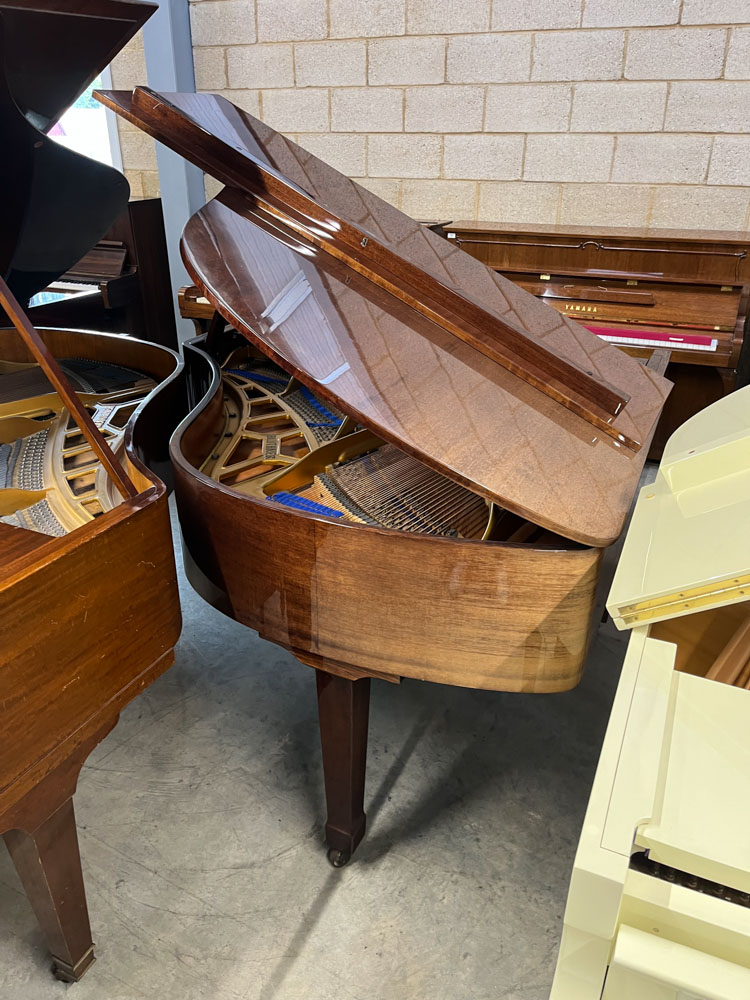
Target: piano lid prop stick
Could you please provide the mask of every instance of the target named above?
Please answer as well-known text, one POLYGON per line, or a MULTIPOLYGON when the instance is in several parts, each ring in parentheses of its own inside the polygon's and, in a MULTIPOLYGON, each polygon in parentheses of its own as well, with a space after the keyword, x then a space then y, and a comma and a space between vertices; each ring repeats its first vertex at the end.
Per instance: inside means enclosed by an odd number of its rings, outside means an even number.
POLYGON ((81 402, 44 342, 2 277, 0 277, 0 302, 24 342, 31 352, 78 425, 86 439, 124 499, 135 497, 139 492, 118 461, 88 412, 81 402))

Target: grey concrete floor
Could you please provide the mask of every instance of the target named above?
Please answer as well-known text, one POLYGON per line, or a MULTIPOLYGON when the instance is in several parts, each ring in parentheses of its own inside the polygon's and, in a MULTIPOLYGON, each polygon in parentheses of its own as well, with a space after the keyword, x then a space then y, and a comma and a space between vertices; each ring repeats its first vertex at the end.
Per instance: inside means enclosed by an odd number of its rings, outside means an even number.
POLYGON ((571 694, 538 696, 480 692, 411 682, 373 684, 366 806, 369 832, 349 867, 335 871, 327 865, 322 840, 324 813, 313 672, 286 653, 212 610, 182 581, 184 628, 173 668, 123 712, 119 725, 92 755, 81 776, 76 803, 83 864, 98 960, 81 983, 69 988, 51 979, 44 944, 6 853, 0 854, 0 1000, 55 1000, 71 990, 71 1000, 492 1000, 547 1000, 553 973, 570 872, 590 787, 627 640, 608 623, 597 629, 583 683, 571 694))

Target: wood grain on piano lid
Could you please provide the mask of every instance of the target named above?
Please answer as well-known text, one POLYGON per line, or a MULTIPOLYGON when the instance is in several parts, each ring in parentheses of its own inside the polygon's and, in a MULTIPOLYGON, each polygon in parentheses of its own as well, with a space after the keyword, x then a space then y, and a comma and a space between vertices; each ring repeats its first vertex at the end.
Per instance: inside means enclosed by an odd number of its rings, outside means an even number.
MULTIPOLYGON (((183 238, 183 255, 189 271, 224 317, 280 364, 360 422, 454 480, 551 530, 586 544, 605 546, 619 535, 647 450, 636 453, 620 447, 576 416, 330 256, 306 245, 279 224, 274 236, 215 199, 188 222, 183 238)), ((645 380, 651 392, 635 393, 628 405, 634 424, 650 431, 662 400, 657 381, 645 380)), ((529 297, 511 285, 508 299, 529 297)))
POLYGON ((453 323, 452 333, 489 352, 504 353, 506 366, 571 408, 580 407, 581 398, 589 402, 587 418, 619 440, 642 442, 651 426, 635 426, 627 409, 614 418, 600 419, 611 402, 604 397, 613 389, 622 395, 645 394, 655 404, 654 417, 667 390, 660 378, 643 372, 569 320, 545 313, 530 297, 520 296, 510 283, 464 255, 450 244, 226 101, 214 95, 156 95, 138 88, 133 96, 117 91, 101 95, 106 104, 225 181, 254 192, 247 204, 254 206, 260 196, 268 206, 307 231, 311 239, 331 252, 345 253, 351 266, 367 271, 371 280, 380 280, 396 258, 404 275, 404 299, 424 313, 433 308, 441 325, 453 323), (600 386, 580 393, 561 393, 560 385, 590 373, 600 386), (547 358, 541 369, 535 352, 541 347, 547 358), (367 238, 352 244, 352 227, 355 235, 369 234, 370 247, 367 238), (270 167, 268 174, 258 169, 258 161, 270 167))

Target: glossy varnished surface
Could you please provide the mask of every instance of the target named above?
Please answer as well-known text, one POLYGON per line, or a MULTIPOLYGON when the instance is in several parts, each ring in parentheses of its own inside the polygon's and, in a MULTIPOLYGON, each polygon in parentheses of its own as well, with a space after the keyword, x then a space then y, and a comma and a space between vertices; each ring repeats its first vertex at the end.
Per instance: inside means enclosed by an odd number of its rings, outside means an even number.
MULTIPOLYGON (((4 623, 0 659, 5 697, 0 714, 5 737, 0 744, 0 817, 7 804, 34 785, 40 776, 49 772, 90 730, 100 713, 112 714, 170 662, 171 651, 179 633, 180 619, 165 486, 132 454, 126 468, 138 494, 63 537, 52 539, 24 529, 7 528, 0 537, 3 557, 0 572, 0 620, 4 623)), ((139 365, 161 382, 179 368, 177 357, 167 349, 125 338, 72 331, 39 331, 51 356, 87 356, 97 360, 139 365)), ((0 329, 0 359, 22 363, 33 359, 14 331, 0 329)), ((54 405, 54 394, 39 399, 54 405)), ((161 430, 152 427, 151 433, 158 438, 161 430)))
MULTIPOLYGON (((307 254, 285 245, 216 200, 191 219, 182 241, 186 262, 225 316, 289 371, 369 428, 471 489, 555 531, 588 544, 606 545, 618 535, 646 454, 622 448, 559 405, 339 263, 322 254, 311 260, 307 254), (300 305, 270 333, 262 312, 294 280, 308 283, 311 291, 300 305)), ((627 409, 646 427, 661 403, 659 386, 646 378, 649 400, 633 396, 627 409)))
MULTIPOLYGON (((351 413, 448 475, 562 533, 592 544, 606 544, 618 534, 644 459, 602 442, 605 435, 455 336, 421 316, 414 306, 378 289, 373 278, 358 278, 356 252, 350 251, 348 267, 319 249, 310 233, 316 227, 288 210, 285 223, 273 215, 282 211, 274 188, 261 212, 245 194, 229 193, 196 216, 185 233, 184 254, 194 277, 226 317, 277 359, 351 413), (262 313, 301 271, 314 288, 312 294, 270 338, 262 313), (458 431, 434 436, 451 406, 463 407, 473 379, 464 378, 469 368, 489 395, 475 408, 484 414, 477 428, 475 412, 458 431), (449 397, 430 392, 424 370, 433 371, 448 387, 449 397), (555 476, 554 490, 539 480, 538 469, 546 464, 545 477, 555 476), (369 340, 375 311, 377 347, 369 340), (326 328, 310 329, 324 311, 326 328), (334 379, 330 377, 346 363, 349 371, 334 379), (488 455, 484 428, 493 442, 488 455), (278 352, 278 341, 283 340, 286 354, 278 352), (258 234, 259 225, 275 231, 258 234), (546 436, 550 424, 559 429, 546 436), (521 458, 528 441, 532 448, 521 458)), ((224 140, 224 148, 240 149, 266 163, 327 210, 333 232, 339 218, 373 236, 425 277, 425 284, 458 291, 490 316, 516 329, 631 398, 612 426, 627 439, 646 442, 667 390, 663 381, 476 262, 440 238, 225 101, 210 95, 169 95, 172 100, 224 140)), ((117 94, 107 99, 128 114, 129 95, 117 94)), ((248 176, 258 170, 246 161, 248 176)))
MULTIPOLYGON (((221 392, 218 375, 199 412, 191 414, 176 432, 171 445, 179 513, 191 582, 206 599, 265 637, 290 649, 304 661, 337 672, 351 670, 394 677, 405 676, 463 686, 505 690, 545 692, 569 689, 578 682, 582 668, 601 553, 596 549, 568 546, 546 548, 435 537, 331 521, 234 492, 196 470, 217 432, 221 392)), ((194 364, 209 364, 207 357, 190 348, 194 364)))
MULTIPOLYGON (((272 224, 280 217, 308 242, 341 260, 465 342, 618 440, 630 439, 628 430, 614 423, 628 397, 618 388, 540 341, 515 321, 506 303, 499 312, 484 294, 477 296, 469 281, 456 282, 445 268, 433 271, 432 262, 415 259, 400 234, 391 234, 380 222, 377 207, 368 226, 350 212, 352 182, 322 163, 325 174, 317 179, 306 169, 306 183, 296 183, 299 161, 280 165, 268 152, 273 131, 257 132, 259 123, 216 95, 162 95, 137 87, 133 94, 109 93, 97 95, 110 107, 243 194, 248 207, 267 213, 272 224)), ((407 219, 410 230, 419 224, 407 219)), ((631 443, 638 448, 637 437, 631 443)))
MULTIPOLYGON (((136 494, 62 537, 52 538, 25 529, 2 526, 0 534, 0 672, 4 692, 0 710, 0 827, 55 961, 55 975, 75 982, 91 966, 93 955, 72 804, 78 773, 87 755, 115 724, 119 711, 170 665, 181 624, 166 489, 131 448, 124 465, 136 494)), ((126 338, 69 331, 41 331, 45 350, 51 357, 86 356, 121 364, 139 364, 158 379, 173 380, 180 367, 177 357, 168 350, 126 338)), ((141 405, 140 454, 147 455, 164 448, 167 426, 151 426, 146 401, 141 405)), ((34 360, 13 330, 0 330, 0 358, 22 364, 34 360)), ((61 405, 53 392, 39 397, 43 408, 61 405)))

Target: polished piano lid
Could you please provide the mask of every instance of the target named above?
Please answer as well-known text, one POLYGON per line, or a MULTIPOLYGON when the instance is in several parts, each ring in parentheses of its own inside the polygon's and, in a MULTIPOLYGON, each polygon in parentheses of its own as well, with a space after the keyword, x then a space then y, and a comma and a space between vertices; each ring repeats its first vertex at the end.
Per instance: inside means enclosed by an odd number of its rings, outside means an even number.
POLYGON ((3 37, 3 64, 8 87, 19 110, 37 128, 45 133, 79 97, 157 8, 157 4, 134 0, 0 0, 0 27, 3 37))
POLYGON ((159 95, 139 87, 134 93, 110 92, 100 95, 103 102, 229 186, 190 220, 183 235, 182 254, 191 276, 222 314, 264 352, 361 423, 450 478, 551 530, 587 544, 608 545, 620 532, 669 383, 550 308, 232 104, 214 95, 159 95))
POLYGON ((0 133, 4 152, 0 160, 0 274, 23 304, 74 265, 97 242, 128 203, 129 185, 119 170, 79 154, 48 137, 47 133, 157 8, 156 4, 127 0, 0 0, 0 133))
POLYGON ((750 387, 745 387, 719 400, 684 423, 668 440, 655 483, 641 489, 606 607, 618 628, 624 629, 750 599, 750 471, 750 387))

